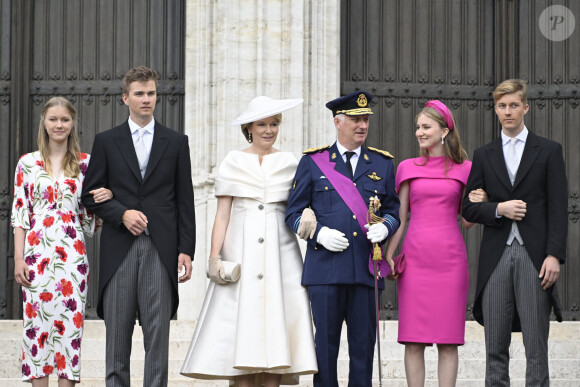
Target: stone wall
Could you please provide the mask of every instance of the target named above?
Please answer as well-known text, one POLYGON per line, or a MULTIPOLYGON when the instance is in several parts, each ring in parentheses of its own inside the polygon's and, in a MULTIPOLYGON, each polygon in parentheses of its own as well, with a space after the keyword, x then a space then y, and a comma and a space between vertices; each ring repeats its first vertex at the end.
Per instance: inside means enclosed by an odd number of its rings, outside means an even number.
POLYGON ((339 95, 340 35, 340 0, 197 0, 186 2, 186 95, 185 132, 189 137, 194 182, 197 232, 197 243, 192 280, 180 286, 180 301, 178 320, 197 320, 207 285, 205 270, 215 212, 214 181, 219 163, 230 150, 248 147, 239 126, 231 127, 230 122, 243 112, 251 99, 261 94, 276 98, 304 98, 304 105, 285 113, 276 145, 280 149, 294 152, 299 159, 302 149, 332 143, 337 138, 331 115, 323 104, 339 95))

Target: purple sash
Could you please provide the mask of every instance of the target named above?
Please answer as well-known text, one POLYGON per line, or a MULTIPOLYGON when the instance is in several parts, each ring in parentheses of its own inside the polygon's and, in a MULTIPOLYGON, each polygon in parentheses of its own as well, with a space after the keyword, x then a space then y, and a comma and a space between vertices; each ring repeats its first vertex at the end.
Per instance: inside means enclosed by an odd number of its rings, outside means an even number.
MULTIPOLYGON (((309 155, 335 189, 341 198, 356 217, 361 229, 366 237, 368 230, 364 227, 367 223, 366 219, 368 208, 365 201, 351 179, 342 174, 334 169, 335 164, 329 161, 328 151, 314 153, 309 155)), ((384 256, 382 260, 377 262, 379 271, 383 277, 390 273, 390 268, 384 256)), ((372 257, 373 252, 371 247, 369 259, 369 269, 372 275, 373 262, 372 257)))
POLYGON ((310 156, 336 190, 341 198, 357 218, 358 222, 366 237, 367 230, 364 226, 367 224, 366 219, 368 208, 363 198, 351 179, 340 173, 333 168, 335 164, 328 161, 329 160, 328 151, 325 151, 312 154, 310 156))

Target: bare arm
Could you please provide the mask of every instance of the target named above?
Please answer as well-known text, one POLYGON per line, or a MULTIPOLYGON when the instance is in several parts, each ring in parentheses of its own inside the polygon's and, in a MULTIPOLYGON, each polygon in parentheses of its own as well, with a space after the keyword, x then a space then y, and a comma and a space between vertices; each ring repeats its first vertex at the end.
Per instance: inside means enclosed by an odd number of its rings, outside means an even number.
POLYGON ((14 230, 14 259, 15 263, 14 274, 16 282, 20 285, 26 287, 30 287, 31 283, 29 281, 29 270, 28 266, 24 260, 24 256, 25 240, 26 230, 25 230, 17 226, 14 230))
MULTIPOLYGON (((406 225, 409 212, 409 185, 408 181, 403 181, 400 186, 398 195, 400 204, 399 211, 400 226, 392 237, 387 241, 386 256, 387 260, 392 267, 392 258, 402 238, 406 228, 406 225)), ((393 267, 390 268, 393 270, 393 267)))
POLYGON ((233 197, 229 196, 219 196, 218 198, 216 215, 212 231, 210 257, 215 257, 219 255, 221 251, 225 238, 226 231, 229 224, 233 197))

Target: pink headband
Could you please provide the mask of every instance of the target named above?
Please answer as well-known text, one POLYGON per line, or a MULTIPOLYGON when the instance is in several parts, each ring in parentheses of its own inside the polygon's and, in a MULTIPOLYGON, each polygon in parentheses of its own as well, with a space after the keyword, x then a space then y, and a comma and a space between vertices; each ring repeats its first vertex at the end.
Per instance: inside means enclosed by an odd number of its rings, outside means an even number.
POLYGON ((449 110, 445 104, 438 100, 430 100, 423 106, 426 107, 430 107, 434 109, 441 114, 445 121, 449 130, 453 130, 453 122, 451 114, 449 110))

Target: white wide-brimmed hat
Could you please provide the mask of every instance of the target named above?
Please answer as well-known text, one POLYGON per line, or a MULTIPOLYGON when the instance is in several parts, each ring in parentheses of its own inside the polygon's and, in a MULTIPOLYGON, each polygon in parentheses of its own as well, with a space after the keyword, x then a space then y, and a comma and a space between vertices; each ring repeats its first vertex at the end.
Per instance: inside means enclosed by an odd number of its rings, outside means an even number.
POLYGON ((303 102, 303 98, 277 100, 264 96, 260 96, 253 99, 249 104, 247 110, 235 119, 230 125, 240 125, 256 121, 265 118, 273 116, 297 106, 303 102))

